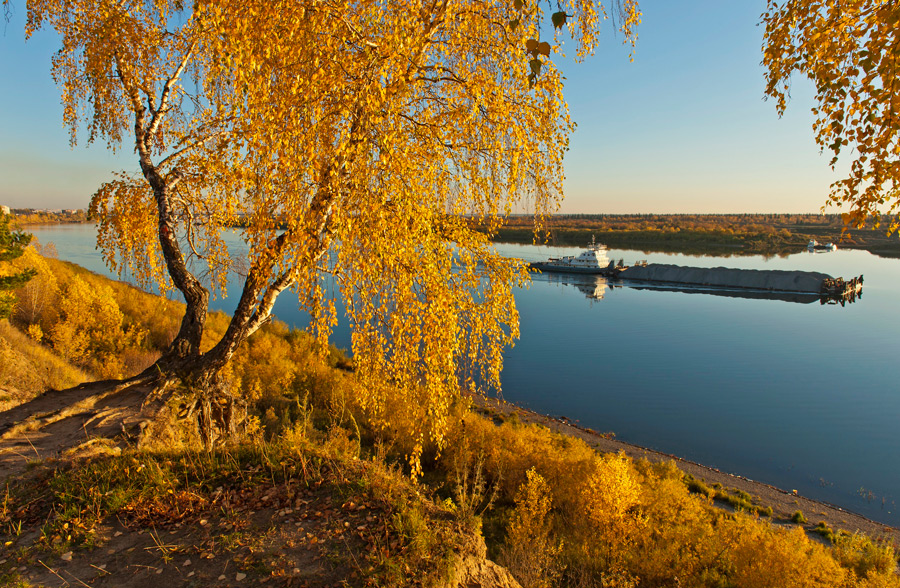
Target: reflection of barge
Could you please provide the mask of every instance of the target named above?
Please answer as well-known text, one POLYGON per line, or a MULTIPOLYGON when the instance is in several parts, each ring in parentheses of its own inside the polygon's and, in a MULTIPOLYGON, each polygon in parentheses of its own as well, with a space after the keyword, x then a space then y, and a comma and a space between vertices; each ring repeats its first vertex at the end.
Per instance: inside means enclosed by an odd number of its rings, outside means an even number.
POLYGON ((808 250, 812 252, 837 251, 837 246, 831 242, 827 243, 820 243, 814 239, 809 241, 808 246, 808 250))
POLYGON ((595 275, 590 275, 567 273, 557 273, 549 272, 541 275, 541 281, 547 281, 548 283, 574 287, 589 299, 594 300, 602 300, 606 293, 608 287, 611 287, 603 276, 595 275))

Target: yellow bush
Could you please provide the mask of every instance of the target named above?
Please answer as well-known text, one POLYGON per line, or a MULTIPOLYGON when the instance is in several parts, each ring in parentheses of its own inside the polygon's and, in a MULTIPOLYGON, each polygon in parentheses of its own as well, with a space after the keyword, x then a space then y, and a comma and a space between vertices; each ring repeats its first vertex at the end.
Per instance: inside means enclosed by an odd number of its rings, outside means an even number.
POLYGON ((713 507, 707 498, 689 493, 682 479, 683 475, 672 462, 654 464, 638 461, 635 467, 642 476, 640 505, 647 522, 645 532, 636 535, 628 557, 630 569, 644 581, 652 585, 665 585, 675 574, 683 585, 717 585, 724 578, 722 546, 727 544, 727 537, 719 523, 726 513, 713 507))
POLYGON ((500 480, 499 499, 503 502, 512 503, 518 488, 527 481, 526 472, 533 467, 546 481, 551 490, 554 504, 563 512, 572 512, 579 503, 579 490, 592 471, 596 453, 583 440, 554 433, 545 427, 538 425, 515 425, 507 423, 497 426, 490 419, 469 412, 460 418, 460 424, 448 433, 448 442, 441 462, 452 463, 461 447, 469 447, 471 451, 485 454, 485 471, 495 480, 500 480))
POLYGON ((864 581, 859 585, 874 586, 900 586, 900 579, 895 572, 897 561, 893 546, 887 543, 877 543, 865 536, 857 533, 852 535, 844 534, 839 534, 832 549, 832 554, 841 566, 855 573, 858 579, 864 581))
POLYGON ((56 302, 58 294, 58 281, 48 259, 39 254, 33 245, 26 249, 22 256, 14 262, 17 267, 23 268, 32 268, 38 272, 33 278, 16 291, 17 304, 14 315, 17 320, 28 325, 34 325, 40 321, 45 311, 49 310, 56 302))
POLYGON ((526 482, 520 487, 515 499, 515 507, 508 526, 506 544, 501 553, 501 562, 509 569, 524 588, 548 588, 554 585, 560 573, 558 558, 562 546, 553 540, 550 533, 552 522, 549 517, 552 501, 549 485, 532 467, 526 473, 526 482))
POLYGON ((645 528, 646 519, 640 511, 641 486, 630 459, 622 453, 599 456, 595 463, 594 470, 581 490, 582 510, 587 526, 587 536, 594 539, 585 544, 586 549, 611 565, 625 555, 625 550, 645 528))
POLYGON ((59 319, 50 330, 49 338, 54 348, 66 359, 88 367, 100 376, 108 378, 121 377, 124 364, 119 355, 126 348, 134 346, 143 337, 143 333, 133 328, 123 329, 123 315, 120 311, 111 288, 102 284, 89 284, 75 275, 61 290, 59 306, 59 319))
POLYGON ((733 553, 734 574, 733 579, 734 584, 743 588, 818 588, 843 586, 847 575, 847 571, 840 567, 824 546, 810 541, 802 529, 798 527, 788 530, 772 528, 766 524, 743 525, 744 532, 733 553))

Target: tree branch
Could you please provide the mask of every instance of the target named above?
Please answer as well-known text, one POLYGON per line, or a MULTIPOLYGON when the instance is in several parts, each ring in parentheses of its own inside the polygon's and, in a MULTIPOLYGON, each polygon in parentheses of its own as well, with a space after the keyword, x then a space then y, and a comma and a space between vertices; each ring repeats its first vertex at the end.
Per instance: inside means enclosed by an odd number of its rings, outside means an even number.
POLYGON ((144 139, 149 150, 149 140, 156 132, 162 120, 163 115, 168 111, 168 104, 170 99, 172 88, 185 69, 195 47, 195 43, 192 43, 188 49, 175 72, 167 79, 161 94, 159 108, 155 109, 144 139))

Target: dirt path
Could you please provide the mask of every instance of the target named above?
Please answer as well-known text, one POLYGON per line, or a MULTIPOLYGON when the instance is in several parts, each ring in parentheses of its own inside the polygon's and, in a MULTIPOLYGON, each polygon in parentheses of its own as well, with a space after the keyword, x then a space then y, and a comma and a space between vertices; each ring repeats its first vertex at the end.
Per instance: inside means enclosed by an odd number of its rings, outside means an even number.
POLYGON ((116 380, 89 383, 63 391, 48 391, 24 403, 0 413, 0 480, 24 470, 29 462, 60 457, 67 453, 111 439, 121 442, 134 437, 144 419, 144 411, 152 406, 147 400, 150 389, 141 382, 121 383, 116 380))
POLYGON ((632 458, 642 458, 653 462, 674 461, 679 469, 710 485, 716 483, 728 488, 735 488, 758 498, 760 503, 773 509, 773 522, 785 524, 796 511, 802 511, 810 521, 806 526, 809 531, 822 520, 836 531, 862 532, 872 537, 888 539, 900 547, 900 529, 882 524, 836 506, 804 497, 767 484, 727 473, 670 455, 606 437, 568 422, 537 413, 508 403, 502 400, 478 398, 475 404, 491 414, 505 418, 515 413, 522 422, 541 424, 556 432, 582 439, 600 452, 616 452, 623 451, 632 458))

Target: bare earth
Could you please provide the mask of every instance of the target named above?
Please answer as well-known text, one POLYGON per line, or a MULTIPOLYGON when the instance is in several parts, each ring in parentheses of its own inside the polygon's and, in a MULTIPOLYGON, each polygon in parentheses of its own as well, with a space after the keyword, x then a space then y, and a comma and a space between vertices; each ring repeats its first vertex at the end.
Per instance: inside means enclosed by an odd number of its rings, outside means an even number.
POLYGON ((786 524, 795 511, 801 510, 810 522, 805 526, 809 531, 822 520, 835 531, 862 532, 872 537, 885 539, 893 542, 895 546, 900 546, 900 529, 880 523, 833 505, 804 497, 775 487, 771 485, 728 473, 667 454, 655 451, 610 438, 567 421, 550 417, 513 405, 502 400, 477 398, 476 405, 492 414, 505 418, 515 413, 522 422, 540 424, 556 432, 580 438, 600 452, 623 452, 633 458, 642 458, 653 462, 674 461, 679 469, 709 484, 719 483, 728 488, 736 488, 758 498, 760 503, 773 509, 773 522, 786 524))
POLYGON ((24 470, 29 462, 62 457, 74 449, 109 439, 131 437, 142 420, 142 411, 153 403, 147 400, 148 389, 139 383, 121 384, 101 381, 81 385, 64 391, 48 391, 0 413, 0 480, 24 470))

